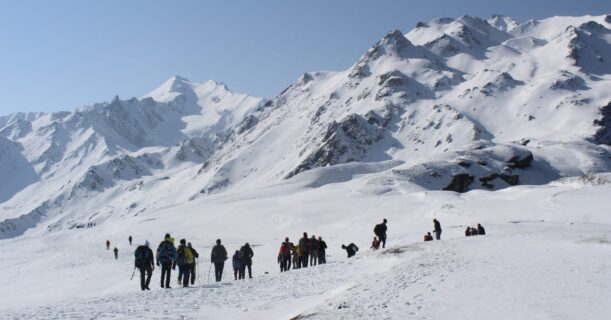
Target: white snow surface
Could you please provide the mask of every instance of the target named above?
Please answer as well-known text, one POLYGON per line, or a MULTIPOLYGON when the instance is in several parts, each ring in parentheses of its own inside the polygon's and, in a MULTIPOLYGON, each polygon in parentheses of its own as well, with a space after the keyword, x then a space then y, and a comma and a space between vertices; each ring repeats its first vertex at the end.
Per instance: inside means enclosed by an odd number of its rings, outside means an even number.
POLYGON ((603 320, 610 310, 603 300, 610 284, 608 255, 611 241, 609 189, 611 154, 611 16, 554 17, 520 23, 500 14, 487 20, 474 17, 442 18, 419 24, 411 32, 391 31, 375 44, 347 71, 308 72, 271 100, 231 92, 223 83, 212 81, 197 83, 175 75, 144 97, 98 103, 63 113, 18 113, 0 117, 0 255, 0 280, 4 287, 0 316, 9 319, 53 318, 250 319, 438 319, 487 318, 572 319, 582 315, 603 320), (130 282, 133 248, 125 244, 130 233, 141 244, 146 238, 155 246, 165 232, 190 240, 203 255, 200 262, 201 282, 193 289, 159 290, 156 270, 152 292, 141 293, 135 280, 130 282), (221 237, 231 253, 248 240, 255 249, 255 279, 239 282, 206 283, 209 250, 215 239, 221 237), (275 260, 280 242, 287 235, 295 242, 303 231, 323 236, 329 245, 329 265, 279 274, 275 260), (385 217, 390 221, 388 249, 368 253, 373 226, 385 217), (420 243, 434 216, 444 224, 443 242, 420 243), (463 238, 464 227, 480 222, 490 231, 486 237, 463 238), (347 262, 339 245, 355 241, 362 251, 347 262), (118 262, 102 246, 107 238, 121 250, 118 262))

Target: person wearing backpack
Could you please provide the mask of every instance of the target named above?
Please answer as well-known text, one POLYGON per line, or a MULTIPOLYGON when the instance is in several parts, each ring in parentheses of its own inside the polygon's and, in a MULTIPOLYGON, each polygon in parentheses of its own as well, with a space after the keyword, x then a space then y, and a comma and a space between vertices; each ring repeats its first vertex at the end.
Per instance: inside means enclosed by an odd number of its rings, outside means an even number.
POLYGON ((215 278, 216 282, 220 282, 222 280, 222 276, 224 267, 224 264, 227 259, 227 252, 225 248, 221 243, 221 239, 217 239, 216 244, 213 248, 211 254, 211 262, 214 263, 215 271, 215 278))
POLYGON ((293 269, 300 269, 301 267, 301 251, 299 243, 298 245, 293 247, 293 269))
POLYGON ((138 246, 135 251, 135 267, 139 269, 140 273, 140 283, 142 291, 146 290, 150 290, 149 286, 153 270, 154 272, 154 259, 152 250, 150 249, 148 240, 146 240, 144 245, 138 246), (146 280, 144 279, 146 274, 146 280))
POLYGON ((382 248, 385 248, 386 241, 387 235, 386 237, 387 227, 387 219, 383 219, 383 221, 381 224, 377 224, 374 228, 374 233, 378 238, 382 244, 382 248))
POLYGON ((232 264, 234 272, 234 276, 235 280, 238 280, 238 276, 239 274, 239 279, 244 279, 244 274, 241 269, 242 263, 241 264, 240 254, 239 250, 236 250, 232 258, 232 264))
POLYGON ((283 243, 281 245, 278 256, 278 262, 280 265, 280 270, 281 272, 288 271, 290 270, 291 258, 291 243, 289 242, 289 238, 287 237, 283 243))
POLYGON ((351 243, 347 246, 346 246, 342 244, 341 248, 347 251, 347 255, 349 259, 350 258, 356 254, 356 252, 360 249, 353 243, 351 243))
POLYGON ((189 287, 189 280, 191 271, 190 270, 190 266, 193 264, 194 260, 193 254, 190 248, 186 246, 186 240, 181 238, 180 244, 177 250, 177 256, 176 263, 179 268, 178 283, 182 282, 183 287, 189 287))
POLYGON ((170 285, 171 275, 171 270, 176 268, 176 264, 177 254, 176 249, 174 245, 174 239, 170 237, 170 234, 166 234, 163 241, 160 244, 157 249, 157 265, 161 267, 161 288, 171 289, 170 285))
POLYGON ((250 243, 245 243, 245 245, 241 247, 240 252, 240 258, 242 262, 241 270, 242 276, 243 278, 245 273, 245 269, 248 268, 249 278, 253 279, 252 274, 252 268, 251 270, 252 263, 252 259, 254 255, 254 253, 249 244, 250 243))
POLYGON ((197 269, 196 268, 197 258, 199 258, 199 254, 198 253, 192 246, 191 242, 188 242, 187 246, 191 251, 193 255, 194 259, 192 264, 189 266, 190 274, 190 279, 191 285, 194 285, 195 284, 196 272, 197 269))
POLYGON ((309 251, 309 245, 310 247, 308 236, 306 232, 304 232, 302 237, 299 242, 300 252, 301 253, 300 258, 301 262, 300 263, 303 268, 308 267, 309 251))
POLYGON ((310 266, 314 266, 317 265, 318 259, 318 248, 319 246, 318 241, 315 236, 316 235, 312 235, 309 242, 310 246, 310 252, 309 250, 310 258, 310 266))
POLYGON ((326 253, 327 245, 325 241, 319 236, 318 239, 318 263, 321 264, 325 264, 326 262, 326 253))

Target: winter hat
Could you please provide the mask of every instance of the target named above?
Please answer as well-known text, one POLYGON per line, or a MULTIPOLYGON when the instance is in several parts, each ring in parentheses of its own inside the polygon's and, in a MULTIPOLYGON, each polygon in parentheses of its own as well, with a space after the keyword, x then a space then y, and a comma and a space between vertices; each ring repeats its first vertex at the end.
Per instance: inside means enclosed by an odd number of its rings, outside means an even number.
POLYGON ((220 245, 221 243, 221 239, 217 239, 216 242, 216 243, 220 245))
POLYGON ((384 218, 383 221, 383 223, 387 223, 387 219, 384 218))
POLYGON ((167 239, 171 237, 169 233, 166 233, 164 239, 167 239))
POLYGON ((181 239, 180 242, 181 245, 185 245, 186 244, 186 240, 185 239, 181 239))

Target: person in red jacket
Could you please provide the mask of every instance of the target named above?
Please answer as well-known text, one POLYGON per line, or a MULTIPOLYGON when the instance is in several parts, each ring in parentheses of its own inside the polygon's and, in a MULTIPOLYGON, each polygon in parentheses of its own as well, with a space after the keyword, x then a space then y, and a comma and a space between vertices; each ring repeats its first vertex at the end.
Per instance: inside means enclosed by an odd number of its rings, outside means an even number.
POLYGON ((376 250, 378 250, 380 247, 380 240, 377 239, 377 237, 374 237, 372 242, 371 249, 376 250))

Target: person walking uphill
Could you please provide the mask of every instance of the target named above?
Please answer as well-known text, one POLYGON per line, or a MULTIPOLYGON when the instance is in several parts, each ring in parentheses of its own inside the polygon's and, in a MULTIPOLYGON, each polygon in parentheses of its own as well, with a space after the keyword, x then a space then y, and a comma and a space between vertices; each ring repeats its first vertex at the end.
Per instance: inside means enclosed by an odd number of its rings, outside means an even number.
POLYGON ((239 250, 236 250, 232 258, 232 262, 234 273, 234 279, 238 281, 238 276, 239 274, 239 279, 243 279, 244 278, 244 274, 241 269, 242 263, 241 264, 240 254, 239 250))
POLYGON ((252 259, 254 255, 254 253, 249 244, 250 243, 245 243, 245 245, 241 247, 240 252, 240 259, 242 264, 241 267, 241 275, 243 279, 244 277, 246 267, 247 269, 248 267, 249 278, 252 278, 252 272, 251 268, 252 264, 252 259))
POLYGON ((225 248, 221 243, 221 239, 217 239, 216 244, 213 248, 211 254, 211 262, 214 263, 215 271, 215 276, 216 282, 220 282, 222 278, 225 260, 227 260, 227 252, 225 248))
POLYGON ((197 251, 193 248, 191 243, 189 241, 187 245, 191 251, 193 255, 194 259, 192 264, 189 266, 190 274, 190 281, 191 285, 194 285, 195 284, 196 274, 196 268, 197 258, 199 258, 199 255, 197 251))
POLYGON ((442 231, 441 226, 438 220, 437 219, 433 219, 434 227, 434 231, 436 240, 440 240, 440 238, 442 231))
POLYGON ((292 245, 289 241, 289 240, 288 236, 283 243, 281 245, 278 256, 278 262, 280 265, 280 272, 288 271, 290 270, 291 260, 291 249, 292 245))
POLYGON ((318 239, 318 263, 321 264, 325 264, 326 262, 326 253, 327 245, 325 241, 319 236, 318 239))
POLYGON ((386 237, 387 227, 387 219, 383 219, 383 221, 381 224, 377 224, 374 228, 374 233, 378 238, 382 244, 382 248, 385 248, 386 241, 387 235, 386 237))
POLYGON ((189 287, 189 280, 191 272, 190 267, 194 262, 193 254, 190 248, 186 246, 186 240, 181 238, 180 244, 177 250, 177 256, 176 263, 179 268, 179 272, 178 279, 179 283, 182 282, 183 287, 189 287))
POLYGON ((130 246, 132 245, 132 241, 133 239, 131 235, 128 237, 128 239, 130 246))
POLYGON ((148 240, 142 245, 137 247, 134 254, 135 256, 135 267, 139 269, 140 273, 140 280, 141 290, 150 290, 149 286, 152 275, 154 268, 154 258, 152 250, 150 249, 148 240), (144 279, 146 274, 146 280, 144 279))
POLYGON ((118 258, 118 251, 119 251, 117 247, 114 247, 114 251, 113 249, 114 252, 115 260, 119 259, 118 258))
POLYGON ((174 245, 174 239, 169 236, 171 235, 166 234, 163 241, 160 244, 157 249, 157 265, 162 267, 161 276, 161 288, 170 289, 171 269, 175 269, 176 264, 177 254, 176 249, 174 245))
POLYGON ((108 240, 106 240, 106 247, 108 251, 110 246, 110 241, 108 240))
POLYGON ((303 268, 308 267, 309 251, 309 241, 308 236, 306 232, 305 233, 304 231, 303 236, 299 241, 300 257, 300 264, 303 268))

